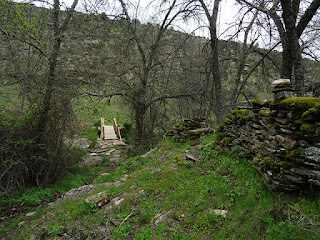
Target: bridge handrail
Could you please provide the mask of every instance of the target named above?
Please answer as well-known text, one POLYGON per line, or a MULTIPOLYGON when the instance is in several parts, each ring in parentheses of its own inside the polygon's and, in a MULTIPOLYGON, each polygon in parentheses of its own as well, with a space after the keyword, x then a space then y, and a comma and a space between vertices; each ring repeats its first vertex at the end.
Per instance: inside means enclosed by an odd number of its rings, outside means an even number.
POLYGON ((117 123, 116 118, 114 118, 113 121, 114 124, 113 125, 115 132, 117 136, 120 140, 122 140, 121 137, 119 125, 117 123))
POLYGON ((100 131, 101 131, 100 134, 100 145, 101 145, 104 138, 104 118, 101 118, 101 122, 100 131))

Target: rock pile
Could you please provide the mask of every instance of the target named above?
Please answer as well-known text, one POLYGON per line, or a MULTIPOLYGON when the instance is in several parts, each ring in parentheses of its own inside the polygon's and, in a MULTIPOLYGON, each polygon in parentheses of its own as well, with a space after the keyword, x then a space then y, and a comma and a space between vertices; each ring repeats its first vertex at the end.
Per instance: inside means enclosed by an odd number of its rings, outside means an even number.
POLYGON ((294 88, 290 81, 290 79, 280 79, 272 82, 273 88, 272 92, 274 93, 274 98, 275 102, 279 102, 287 98, 294 97, 294 88))
POLYGON ((166 136, 172 136, 177 140, 182 141, 193 140, 199 138, 204 135, 213 132, 213 129, 209 128, 206 127, 205 119, 203 118, 195 118, 191 119, 189 118, 185 118, 182 122, 181 124, 176 124, 175 129, 171 130, 166 133, 166 136))
MULTIPOLYGON (((310 186, 317 190, 320 185, 320 98, 302 98, 294 97, 279 101, 275 100, 274 102, 257 100, 253 100, 253 107, 251 110, 245 109, 239 109, 232 111, 218 128, 217 149, 224 149, 234 146, 238 146, 241 150, 245 151, 252 156, 252 164, 254 164, 263 176, 267 184, 271 189, 278 190, 310 190, 310 186)), ((280 91, 275 91, 275 95, 281 93, 279 85, 276 87, 280 91)), ((286 84, 285 91, 290 88, 286 84)))

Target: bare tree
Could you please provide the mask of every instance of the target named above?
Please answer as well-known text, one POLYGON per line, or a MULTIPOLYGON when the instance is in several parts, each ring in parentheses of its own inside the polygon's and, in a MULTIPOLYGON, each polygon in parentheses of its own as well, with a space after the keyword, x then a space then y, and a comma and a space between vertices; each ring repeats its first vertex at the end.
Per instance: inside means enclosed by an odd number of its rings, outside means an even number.
POLYGON ((304 31, 317 12, 320 6, 320 0, 314 0, 309 4, 306 2, 302 2, 299 0, 284 0, 268 2, 266 1, 258 1, 236 0, 242 4, 246 4, 249 8, 254 8, 264 13, 273 20, 274 23, 279 34, 282 45, 282 60, 281 77, 291 79, 295 86, 296 91, 298 95, 303 95, 304 83, 304 72, 302 62, 302 50, 299 41, 304 31))
MULTIPOLYGON (((119 33, 119 38, 124 38, 121 43, 115 49, 119 54, 117 57, 118 64, 113 65, 113 73, 117 72, 116 76, 104 87, 108 87, 105 93, 88 93, 92 96, 108 97, 119 96, 123 97, 132 107, 134 111, 135 121, 135 143, 139 144, 143 139, 145 127, 145 119, 147 111, 158 103, 168 99, 182 98, 197 95, 202 89, 195 88, 191 85, 187 87, 182 87, 184 79, 180 78, 181 69, 177 60, 179 57, 179 52, 182 47, 185 40, 174 36, 174 30, 169 29, 180 16, 184 16, 192 11, 191 4, 184 1, 173 0, 173 1, 160 3, 160 9, 158 15, 161 21, 158 25, 149 24, 141 26, 130 16, 128 3, 123 0, 119 0, 122 11, 122 16, 125 21, 128 32, 119 33), (177 83, 175 86, 173 82, 177 83)), ((152 133, 147 134, 152 136, 152 133)))

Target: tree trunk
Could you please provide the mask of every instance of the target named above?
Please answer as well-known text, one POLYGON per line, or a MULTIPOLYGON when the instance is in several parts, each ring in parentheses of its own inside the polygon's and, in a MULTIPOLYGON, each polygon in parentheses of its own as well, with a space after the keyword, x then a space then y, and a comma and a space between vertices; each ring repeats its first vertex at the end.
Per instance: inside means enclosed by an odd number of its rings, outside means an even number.
POLYGON ((284 79, 291 79, 292 77, 292 70, 293 64, 291 51, 290 40, 287 36, 287 34, 285 34, 286 36, 281 40, 282 44, 283 51, 282 52, 282 63, 280 77, 284 79))
POLYGON ((137 104, 135 107, 135 144, 138 145, 140 144, 143 139, 144 119, 145 112, 146 112, 145 106, 146 105, 137 103, 137 104))
POLYGON ((217 43, 215 43, 216 47, 215 48, 215 52, 212 53, 212 69, 214 90, 215 98, 215 112, 217 123, 218 124, 222 123, 223 119, 224 106, 222 96, 222 87, 220 74, 220 70, 218 60, 218 50, 217 43))
POLYGON ((293 58, 293 63, 294 81, 293 80, 294 85, 296 94, 300 97, 304 95, 305 90, 304 77, 304 71, 302 61, 301 46, 300 46, 298 37, 296 36, 293 40, 292 54, 293 58))
POLYGON ((214 92, 215 106, 214 112, 215 112, 217 123, 218 124, 222 123, 223 119, 224 107, 222 96, 222 86, 221 82, 220 69, 218 55, 218 39, 216 33, 216 26, 214 25, 215 26, 211 26, 210 30, 211 40, 211 45, 212 57, 211 55, 212 60, 211 64, 213 79, 214 92))
POLYGON ((302 62, 301 48, 299 42, 299 35, 297 32, 296 22, 297 16, 295 10, 294 12, 295 6, 295 2, 288 0, 281 0, 281 3, 283 11, 282 15, 286 30, 285 36, 282 40, 283 48, 283 66, 282 73, 284 77, 290 78, 295 88, 295 90, 298 96, 302 96, 304 92, 304 76, 302 62), (290 69, 288 68, 290 63, 290 69))
POLYGON ((45 132, 44 132, 48 123, 48 118, 49 112, 51 108, 52 94, 54 86, 54 84, 56 80, 56 69, 58 60, 58 56, 60 49, 61 43, 61 39, 59 36, 60 32, 59 23, 59 10, 60 12, 59 0, 55 0, 54 3, 53 16, 52 20, 53 24, 54 42, 52 47, 52 51, 49 60, 49 70, 46 87, 42 103, 43 103, 40 112, 38 127, 38 130, 40 134, 40 138, 41 140, 44 136, 45 138, 45 132))
POLYGON ((135 145, 139 145, 143 139, 144 121, 144 117, 147 110, 146 97, 146 85, 148 77, 148 75, 146 72, 144 76, 141 80, 141 85, 139 89, 136 94, 134 107, 135 111, 135 145))

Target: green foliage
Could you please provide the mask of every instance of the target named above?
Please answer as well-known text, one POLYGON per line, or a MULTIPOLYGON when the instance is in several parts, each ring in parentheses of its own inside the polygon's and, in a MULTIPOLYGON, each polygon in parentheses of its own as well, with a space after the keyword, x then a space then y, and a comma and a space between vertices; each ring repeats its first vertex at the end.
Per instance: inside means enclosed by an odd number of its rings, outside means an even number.
POLYGON ((18 201, 20 202, 24 202, 35 206, 40 203, 45 199, 47 200, 51 200, 53 197, 53 190, 49 188, 42 189, 34 188, 28 188, 30 189, 26 189, 26 190, 18 201))
POLYGON ((76 115, 79 120, 89 124, 89 126, 100 126, 100 121, 103 117, 106 125, 113 125, 113 119, 117 117, 117 112, 119 116, 119 122, 118 124, 122 125, 126 122, 130 122, 131 119, 128 113, 128 108, 121 106, 119 102, 111 101, 109 99, 105 99, 100 102, 94 101, 90 98, 81 98, 76 101, 74 105, 74 110, 76 115))

